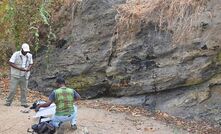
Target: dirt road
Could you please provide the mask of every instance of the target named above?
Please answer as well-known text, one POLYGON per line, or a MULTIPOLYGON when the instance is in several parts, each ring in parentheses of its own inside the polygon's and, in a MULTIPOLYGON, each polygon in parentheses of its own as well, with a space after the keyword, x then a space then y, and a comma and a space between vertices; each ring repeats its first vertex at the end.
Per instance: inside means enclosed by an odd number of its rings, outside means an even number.
MULTIPOLYGON (((149 117, 141 116, 137 117, 127 113, 111 112, 104 109, 98 109, 90 108, 81 104, 78 108, 78 128, 75 132, 71 130, 69 124, 65 124, 65 134, 87 134, 85 133, 92 134, 179 134, 186 133, 184 131, 171 126, 167 126, 165 123, 157 121, 149 117)), ((31 127, 31 125, 37 122, 37 120, 33 118, 36 112, 32 111, 28 113, 23 113, 24 110, 30 110, 24 108, 20 106, 18 102, 13 103, 13 105, 9 107, 4 106, 4 101, 0 99, 0 115, 1 113, 0 120, 1 120, 0 127, 0 134, 27 134, 27 129, 31 127)))

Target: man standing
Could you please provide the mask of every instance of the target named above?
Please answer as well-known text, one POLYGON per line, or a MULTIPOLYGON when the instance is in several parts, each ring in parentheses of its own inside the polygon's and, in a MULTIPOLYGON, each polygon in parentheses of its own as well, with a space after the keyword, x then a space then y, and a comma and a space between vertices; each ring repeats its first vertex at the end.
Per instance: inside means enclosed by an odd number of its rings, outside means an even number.
POLYGON ((16 93, 16 90, 18 85, 20 86, 21 96, 21 106, 25 107, 25 108, 29 107, 27 104, 26 95, 28 83, 28 80, 30 75, 30 71, 32 67, 33 63, 32 54, 29 53, 30 51, 29 45, 27 43, 23 43, 20 51, 16 51, 12 56, 9 61, 9 63, 11 67, 10 91, 8 96, 6 100, 5 106, 10 106, 16 93))
POLYGON ((68 88, 65 86, 65 82, 64 78, 59 77, 56 81, 56 86, 59 88, 55 90, 50 94, 49 99, 46 103, 38 105, 36 109, 37 112, 41 107, 47 107, 51 105, 54 102, 56 106, 56 112, 54 116, 53 118, 52 116, 52 125, 57 128, 60 127, 61 123, 64 122, 70 121, 72 129, 76 130, 77 128, 76 122, 77 112, 77 108, 78 107, 74 106, 74 101, 79 99, 81 98, 80 96, 74 89, 68 88))

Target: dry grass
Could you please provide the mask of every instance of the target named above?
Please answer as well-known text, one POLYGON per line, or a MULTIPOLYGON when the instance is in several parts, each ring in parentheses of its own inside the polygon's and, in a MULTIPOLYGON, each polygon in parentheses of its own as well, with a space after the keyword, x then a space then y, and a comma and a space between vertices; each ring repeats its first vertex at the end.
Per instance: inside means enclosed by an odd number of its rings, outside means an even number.
POLYGON ((162 30, 167 30, 172 31, 173 35, 173 39, 174 43, 180 42, 193 35, 188 34, 194 31, 193 23, 202 13, 205 9, 206 5, 208 1, 206 0, 127 0, 126 4, 123 4, 117 7, 118 15, 119 15, 117 21, 117 32, 120 33, 124 31, 125 31, 125 27, 127 29, 128 33, 140 31, 140 24, 144 22, 149 23, 147 22, 152 22, 156 24, 162 30))

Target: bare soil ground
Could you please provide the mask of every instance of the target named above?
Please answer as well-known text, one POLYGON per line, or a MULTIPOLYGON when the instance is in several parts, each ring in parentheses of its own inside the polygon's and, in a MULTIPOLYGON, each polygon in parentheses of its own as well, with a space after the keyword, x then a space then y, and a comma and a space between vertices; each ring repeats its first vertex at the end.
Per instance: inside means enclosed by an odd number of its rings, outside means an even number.
MULTIPOLYGON (((90 108, 85 105, 78 105, 78 129, 75 131, 71 130, 70 124, 65 124, 64 126, 66 134, 74 134, 72 133, 81 134, 87 134, 85 133, 94 134, 106 134, 104 133, 113 134, 142 134, 146 133, 151 134, 176 134, 174 133, 183 134, 187 134, 187 132, 181 129, 176 128, 173 126, 169 126, 162 122, 153 119, 149 117, 141 116, 134 116, 128 113, 109 111, 105 109, 90 108)), ((27 134, 27 130, 30 126, 38 121, 32 117, 35 115, 35 111, 29 111, 29 113, 23 113, 24 110, 30 110, 21 107, 19 102, 14 102, 12 106, 8 107, 3 105, 5 100, 0 99, 0 111, 1 115, 0 118, 1 122, 0 129, 0 134, 27 134)))

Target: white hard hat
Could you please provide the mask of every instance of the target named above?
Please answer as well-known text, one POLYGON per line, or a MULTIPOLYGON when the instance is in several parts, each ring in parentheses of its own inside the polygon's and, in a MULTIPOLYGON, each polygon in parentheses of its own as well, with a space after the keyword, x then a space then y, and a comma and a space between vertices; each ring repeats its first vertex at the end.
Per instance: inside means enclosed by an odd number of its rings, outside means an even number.
POLYGON ((30 52, 30 49, 28 44, 27 43, 23 43, 22 46, 23 51, 28 52, 30 52))

